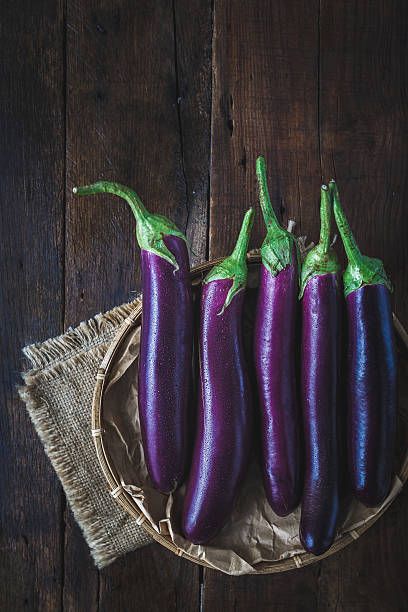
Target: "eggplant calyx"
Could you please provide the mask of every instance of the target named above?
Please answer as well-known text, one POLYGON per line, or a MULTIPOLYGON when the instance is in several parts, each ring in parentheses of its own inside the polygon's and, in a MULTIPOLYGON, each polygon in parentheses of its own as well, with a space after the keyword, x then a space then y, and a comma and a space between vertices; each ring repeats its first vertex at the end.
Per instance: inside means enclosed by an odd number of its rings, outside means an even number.
POLYGON ((299 300, 303 297, 304 291, 308 282, 312 277, 331 273, 335 274, 341 269, 335 252, 330 245, 331 215, 332 205, 329 190, 326 185, 322 185, 321 190, 320 215, 321 222, 319 243, 314 248, 310 250, 305 259, 302 266, 301 274, 299 300))
POLYGON ((202 284, 207 284, 213 281, 226 279, 230 279, 233 281, 221 310, 217 315, 222 315, 231 302, 235 295, 245 288, 246 284, 248 271, 246 258, 249 240, 253 224, 254 212, 251 207, 245 214, 237 241, 233 251, 229 256, 219 263, 215 265, 205 278, 202 284))
POLYGON ((372 285, 385 285, 391 293, 394 289, 385 271, 382 261, 378 259, 365 256, 362 255, 361 262, 357 265, 350 262, 347 267, 343 275, 344 292, 346 297, 350 294, 363 286, 372 285))
POLYGON ((356 242, 340 202, 339 194, 337 186, 333 178, 329 184, 333 200, 333 206, 336 223, 347 255, 348 264, 343 276, 344 292, 346 297, 351 293, 363 286, 370 285, 385 285, 391 292, 393 289, 392 284, 385 271, 382 261, 378 259, 369 257, 362 254, 356 242))
POLYGON ((256 171, 258 182, 260 204, 267 230, 267 234, 261 247, 261 254, 262 262, 272 275, 275 276, 292 263, 293 248, 295 248, 297 257, 299 262, 299 252, 297 242, 295 236, 282 227, 279 222, 271 202, 268 187, 266 173, 266 163, 263 156, 259 156, 256 161, 256 171))
POLYGON ((300 257, 298 245, 295 236, 284 230, 288 235, 275 236, 271 236, 269 231, 261 247, 261 257, 263 265, 268 269, 272 276, 276 276, 283 270, 293 263, 293 251, 295 248, 296 258, 299 266, 300 257))
POLYGON ((137 193, 128 187, 117 183, 105 181, 99 181, 89 185, 73 188, 73 192, 78 195, 90 195, 102 193, 109 193, 121 197, 129 204, 136 221, 136 235, 139 246, 142 250, 149 251, 164 259, 172 265, 177 272, 179 266, 175 257, 165 244, 164 238, 170 235, 178 237, 186 242, 186 238, 176 225, 164 216, 150 213, 147 211, 137 193))

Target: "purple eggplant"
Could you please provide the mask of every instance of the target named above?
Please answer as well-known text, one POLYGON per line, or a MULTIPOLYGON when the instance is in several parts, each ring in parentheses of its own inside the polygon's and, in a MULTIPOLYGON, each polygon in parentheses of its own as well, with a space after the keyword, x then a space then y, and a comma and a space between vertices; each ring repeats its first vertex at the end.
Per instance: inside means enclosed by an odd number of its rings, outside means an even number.
POLYGON ((189 260, 185 237, 172 222, 160 215, 150 214, 134 191, 119 184, 101 181, 91 185, 75 188, 74 192, 80 195, 94 194, 108 192, 123 198, 129 203, 136 220, 136 233, 141 252, 141 263, 143 302, 138 389, 139 415, 143 445, 148 473, 155 488, 164 493, 170 493, 180 485, 185 477, 188 457, 188 413, 192 366, 192 346, 193 312, 189 260))
POLYGON ((303 412, 305 451, 305 478, 301 509, 300 538, 305 550, 316 555, 323 554, 331 545, 335 537, 339 513, 339 454, 337 424, 337 408, 339 364, 338 342, 340 319, 339 265, 335 254, 330 245, 331 200, 327 186, 323 185, 321 191, 321 226, 319 243, 308 253, 302 267, 301 280, 302 339, 301 346, 301 393, 303 412))
POLYGON ((235 498, 248 466, 252 434, 252 400, 245 360, 242 333, 242 315, 247 274, 246 252, 253 220, 253 210, 249 209, 245 216, 236 246, 232 254, 212 269, 203 282, 201 298, 199 353, 199 390, 197 431, 192 463, 187 485, 182 517, 182 530, 187 539, 197 544, 206 543, 218 533, 231 514, 235 498))
POLYGON ((333 193, 335 218, 349 262, 343 277, 347 311, 348 345, 347 401, 348 406, 347 425, 348 457, 349 474, 354 497, 370 508, 381 504, 389 492, 392 483, 396 430, 396 363, 390 294, 392 288, 381 261, 362 255, 356 243, 340 203, 338 192, 335 183, 331 180, 330 187, 333 193))
POLYGON ((298 403, 296 389, 295 361, 296 357, 296 334, 299 284, 298 249, 295 237, 280 226, 271 203, 267 185, 265 159, 259 156, 256 163, 261 207, 268 232, 261 248, 261 265, 254 338, 254 358, 261 415, 262 469, 266 496, 273 511, 280 516, 285 516, 295 509, 301 499, 301 479, 300 460, 301 452, 298 403))

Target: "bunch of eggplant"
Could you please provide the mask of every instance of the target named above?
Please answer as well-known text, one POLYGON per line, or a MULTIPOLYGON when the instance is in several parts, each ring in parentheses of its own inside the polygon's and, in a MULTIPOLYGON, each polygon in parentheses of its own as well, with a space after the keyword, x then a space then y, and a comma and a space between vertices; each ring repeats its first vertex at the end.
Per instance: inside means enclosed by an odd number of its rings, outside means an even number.
MULTIPOLYGON (((321 187, 319 243, 301 260, 297 239, 279 224, 268 194, 265 160, 259 156, 256 166, 261 207, 267 234, 261 248, 261 268, 253 340, 253 357, 260 417, 261 463, 265 493, 273 512, 284 517, 301 505, 300 538, 305 550, 320 556, 333 544, 339 522, 341 489, 340 416, 346 415, 347 462, 350 485, 354 496, 367 506, 378 506, 388 494, 392 483, 396 417, 396 369, 390 301, 391 284, 380 261, 361 255, 341 206, 335 181, 321 187), (332 210, 349 261, 342 280, 338 260, 331 243, 332 210), (341 377, 340 321, 343 308, 342 285, 344 290, 347 319, 347 373, 341 377), (340 401, 342 386, 346 386, 346 406, 340 401)), ((254 435, 254 403, 243 341, 242 320, 247 278, 247 250, 255 212, 250 208, 245 215, 232 255, 215 265, 202 281, 198 349, 197 409, 192 411, 193 300, 186 238, 168 218, 148 212, 135 192, 123 185, 102 181, 73 190, 80 195, 110 193, 126 199, 136 219, 136 233, 141 252, 143 304, 138 388, 139 414, 146 465, 154 488, 169 495, 186 481, 181 528, 186 538, 197 544, 208 543, 227 522, 250 461, 254 435)))

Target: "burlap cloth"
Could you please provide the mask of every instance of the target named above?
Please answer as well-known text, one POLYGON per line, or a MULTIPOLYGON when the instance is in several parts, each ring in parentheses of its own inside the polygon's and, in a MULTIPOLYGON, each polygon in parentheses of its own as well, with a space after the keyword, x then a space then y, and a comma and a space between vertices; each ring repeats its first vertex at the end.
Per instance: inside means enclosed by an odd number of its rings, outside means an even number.
POLYGON ((23 352, 29 363, 30 369, 23 374, 25 386, 18 389, 34 425, 61 483, 76 520, 80 526, 95 562, 100 569, 120 556, 152 541, 145 531, 117 503, 109 493, 106 481, 98 462, 91 432, 91 407, 97 369, 118 328, 134 307, 133 303, 117 307, 105 314, 101 314, 58 337, 24 348, 23 352))

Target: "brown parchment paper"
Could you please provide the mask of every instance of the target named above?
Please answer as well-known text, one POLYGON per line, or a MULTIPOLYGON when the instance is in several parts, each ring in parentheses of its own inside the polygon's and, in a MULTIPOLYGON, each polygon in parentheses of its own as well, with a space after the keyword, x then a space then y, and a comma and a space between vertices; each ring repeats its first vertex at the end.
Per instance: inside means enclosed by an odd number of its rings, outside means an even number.
MULTIPOLYGON (((233 575, 254 573, 258 563, 279 561, 303 553, 298 534, 300 508, 288 516, 283 518, 274 514, 266 500, 257 463, 253 460, 237 500, 231 517, 218 536, 206 546, 194 545, 183 538, 180 531, 180 513, 185 489, 184 485, 173 495, 167 496, 159 493, 152 487, 146 469, 141 441, 137 405, 137 377, 140 331, 139 327, 131 329, 119 349, 109 372, 108 380, 102 400, 101 416, 104 429, 104 445, 120 478, 122 486, 132 497, 148 521, 157 532, 169 537, 178 548, 198 559, 203 560, 214 568, 233 575)), ((402 487, 402 480, 396 475, 390 494, 381 507, 369 509, 353 500, 343 510, 343 520, 338 537, 347 532, 352 533, 358 527, 366 523, 392 501, 402 487)), ((396 458, 396 474, 406 450, 407 431, 406 420, 400 418, 398 454, 396 458)), ((404 361, 404 374, 400 376, 401 391, 400 402, 407 398, 407 367, 404 361)))

